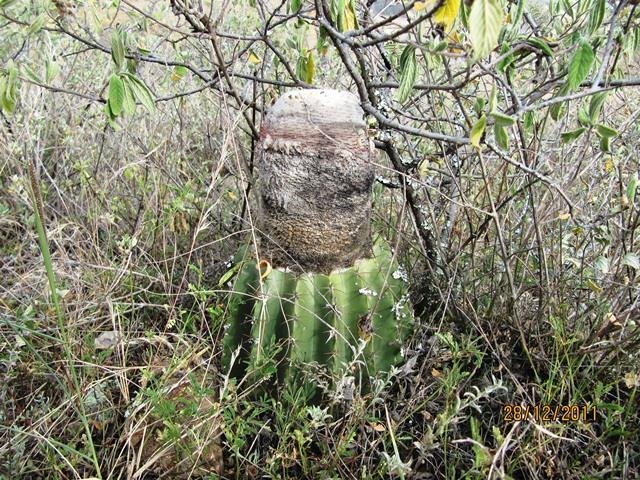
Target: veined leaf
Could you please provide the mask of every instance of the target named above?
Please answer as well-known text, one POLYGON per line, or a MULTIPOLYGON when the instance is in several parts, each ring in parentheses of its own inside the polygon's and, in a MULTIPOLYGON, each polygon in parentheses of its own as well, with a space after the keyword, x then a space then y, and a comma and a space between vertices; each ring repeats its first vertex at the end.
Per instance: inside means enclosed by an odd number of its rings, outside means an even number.
POLYGON ((581 127, 577 129, 572 131, 562 133, 561 136, 562 140, 564 143, 568 143, 575 140, 581 136, 586 130, 586 128, 585 127, 581 127))
POLYGON ((452 28, 458 15, 460 8, 461 0, 444 0, 442 5, 433 15, 433 20, 443 26, 445 33, 448 33, 452 28))
POLYGON ((527 130, 531 130, 534 124, 535 119, 535 115, 533 111, 530 111, 525 113, 523 120, 524 128, 527 130))
POLYGON ((401 104, 406 101, 415 83, 417 74, 417 65, 415 53, 415 46, 407 45, 402 52, 400 60, 400 83, 398 91, 398 100, 401 104))
POLYGON ((4 86, 2 96, 0 97, 2 109, 8 113, 12 113, 14 111, 16 100, 16 95, 18 87, 18 68, 14 64, 12 60, 8 60, 6 68, 8 73, 4 81, 4 86))
POLYGON ((515 118, 500 112, 494 111, 489 114, 495 119, 495 124, 504 127, 509 127, 515 124, 516 121, 515 118))
POLYGON ((577 88, 587 76, 595 58, 594 52, 589 42, 584 39, 582 39, 579 44, 576 51, 573 56, 569 65, 568 81, 571 89, 577 88))
POLYGON ((109 81, 108 99, 109 107, 113 115, 117 117, 121 112, 123 108, 124 98, 125 95, 123 82, 122 79, 115 74, 112 74, 109 81))
POLYGON ((136 100, 140 101, 147 111, 151 113, 155 110, 155 103, 152 95, 150 91, 146 85, 136 76, 130 73, 126 72, 122 74, 122 78, 129 83, 129 87, 131 87, 132 92, 136 100))
POLYGON ((469 26, 471 42, 475 52, 476 58, 481 58, 488 54, 494 49, 498 42, 499 35, 502 25, 502 11, 498 0, 475 0, 471 8, 471 12, 469 18, 469 26))
POLYGON ((605 12, 606 0, 594 0, 592 4, 589 18, 588 27, 589 33, 592 34, 599 28, 602 23, 604 16, 605 12))
POLYGON ((250 53, 248 59, 248 61, 254 65, 255 65, 259 64, 261 60, 260 59, 255 53, 251 52, 250 53))
MULTIPOLYGON (((42 81, 38 74, 26 64, 22 64, 21 67, 23 72, 25 76, 35 82, 42 83, 42 81)), ((0 95, 2 95, 2 93, 0 90, 0 95)))
POLYGON ((476 121, 471 130, 470 135, 470 141, 471 145, 479 149, 480 147, 480 142, 481 138, 486 126, 486 116, 484 115, 476 121))
POLYGON ((495 122, 494 127, 494 134, 497 145, 504 150, 508 150, 509 146, 509 139, 508 134, 505 127, 495 122))
POLYGON ((592 124, 596 123, 599 117, 602 107, 607 96, 609 92, 601 92, 592 96, 590 101, 589 110, 589 116, 592 124))
POLYGON ((48 58, 45 62, 45 79, 47 84, 50 84, 52 80, 56 77, 60 69, 59 65, 51 59, 48 58))
POLYGON ((128 116, 134 116, 136 108, 136 103, 135 98, 128 81, 123 81, 124 92, 123 105, 123 109, 124 113, 128 116))
POLYGON ((592 121, 590 117, 585 108, 581 107, 578 110, 578 120, 581 125, 587 127, 592 125, 592 121))
POLYGON ((111 54, 114 62, 119 70, 123 67, 125 58, 125 50, 123 38, 123 33, 120 28, 116 28, 113 32, 111 38, 111 54))
POLYGON ((626 190, 626 195, 629 201, 633 202, 635 197, 639 179, 638 178, 638 173, 636 172, 632 177, 630 180, 626 190))
POLYGON ((545 41, 539 38, 531 38, 526 41, 526 42, 532 46, 540 50, 546 55, 551 57, 554 55, 552 50, 545 41))
POLYGON ((28 33, 30 34, 34 34, 40 31, 44 26, 48 18, 46 13, 42 13, 33 21, 28 29, 28 33))
POLYGON ((602 124, 598 124, 596 127, 596 131, 599 136, 603 138, 611 138, 615 137, 619 135, 618 131, 612 128, 602 124))
MULTIPOLYGON (((559 119, 564 110, 564 106, 565 102, 559 102, 550 106, 549 112, 553 120, 556 121, 559 119)), ((570 88, 569 83, 564 83, 559 89, 555 97, 562 97, 568 94, 570 88)))

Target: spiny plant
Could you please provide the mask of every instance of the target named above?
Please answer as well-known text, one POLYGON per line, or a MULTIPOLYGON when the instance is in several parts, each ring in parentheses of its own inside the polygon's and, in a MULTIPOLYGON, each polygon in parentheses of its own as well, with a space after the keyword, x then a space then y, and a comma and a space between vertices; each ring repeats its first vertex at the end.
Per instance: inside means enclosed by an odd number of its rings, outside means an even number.
POLYGON ((279 268, 273 269, 265 262, 257 262, 252 258, 240 260, 231 298, 229 304, 228 321, 224 342, 223 366, 237 378, 248 372, 263 379, 275 374, 280 382, 303 375, 305 365, 318 364, 339 377, 350 374, 349 369, 358 364, 354 372, 359 379, 366 382, 368 375, 388 371, 402 359, 402 343, 411 331, 412 318, 404 272, 401 268, 394 265, 388 251, 377 247, 374 257, 358 260, 353 267, 333 270, 330 274, 296 273, 279 268))
POLYGON ((403 340, 409 331, 411 316, 403 271, 394 266, 391 255, 380 243, 373 249, 370 231, 374 171, 363 111, 354 95, 332 90, 304 90, 283 95, 272 107, 263 122, 258 149, 261 209, 259 213, 260 244, 256 246, 256 260, 237 258, 238 273, 229 307, 229 322, 224 341, 224 365, 236 376, 249 372, 257 379, 276 377, 281 384, 304 373, 303 365, 315 364, 342 378, 354 378, 360 385, 377 372, 387 372, 399 361, 403 340))

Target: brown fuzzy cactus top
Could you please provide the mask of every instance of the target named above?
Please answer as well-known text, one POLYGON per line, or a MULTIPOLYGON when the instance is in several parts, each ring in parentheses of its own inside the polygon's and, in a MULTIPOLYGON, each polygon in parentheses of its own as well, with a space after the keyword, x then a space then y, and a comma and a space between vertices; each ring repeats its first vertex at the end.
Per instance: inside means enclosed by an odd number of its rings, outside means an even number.
POLYGON ((287 267, 297 270, 327 273, 335 268, 350 267, 357 259, 371 256, 370 221, 374 167, 371 161, 371 150, 363 112, 356 97, 350 93, 332 90, 300 90, 287 93, 278 99, 266 116, 261 129, 259 149, 259 172, 261 207, 259 226, 261 234, 261 255, 277 267, 287 267))

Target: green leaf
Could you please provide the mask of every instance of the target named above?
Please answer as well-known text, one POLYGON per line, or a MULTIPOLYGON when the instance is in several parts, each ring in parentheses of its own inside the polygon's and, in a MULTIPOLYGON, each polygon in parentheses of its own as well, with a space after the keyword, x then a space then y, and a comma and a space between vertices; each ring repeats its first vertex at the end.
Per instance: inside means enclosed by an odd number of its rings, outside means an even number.
POLYGON ((592 96, 590 101, 589 110, 589 115, 592 125, 596 123, 599 117, 602 107, 607 96, 609 92, 601 92, 592 96))
POLYGON ((502 24, 502 12, 500 4, 498 0, 475 0, 472 5, 469 20, 470 37, 475 53, 476 58, 481 58, 487 55, 496 47, 502 24))
POLYGON ((504 114, 500 112, 494 111, 489 114, 495 119, 495 124, 504 127, 509 127, 515 124, 516 121, 514 117, 504 114))
POLYGON ((480 147, 480 142, 481 138, 486 126, 486 117, 484 114, 480 119, 476 121, 471 130, 470 135, 470 141, 471 145, 479 149, 480 147))
POLYGON ((298 11, 301 7, 303 2, 303 0, 290 0, 289 4, 289 8, 290 12, 294 13, 298 11))
POLYGON ((28 34, 34 34, 38 32, 42 29, 46 22, 48 17, 46 13, 42 13, 33 21, 28 29, 28 34))
POLYGON ((497 91, 495 83, 494 83, 492 87, 492 91, 491 91, 488 103, 488 112, 492 112, 496 110, 497 98, 497 91))
POLYGON ((224 286, 235 274, 238 270, 242 263, 236 263, 235 265, 224 274, 222 276, 219 281, 217 285, 219 288, 224 286))
POLYGON ((619 135, 618 131, 602 124, 598 124, 596 127, 596 133, 602 138, 613 138, 619 135))
POLYGON ((597 257, 594 263, 594 268, 598 270, 602 273, 605 274, 609 273, 610 269, 610 263, 608 258, 604 256, 600 255, 602 256, 597 257))
POLYGON ((474 111, 478 117, 482 114, 482 113, 486 104, 486 100, 482 97, 476 97, 473 107, 474 111))
POLYGON ((450 43, 446 40, 442 40, 433 47, 433 52, 435 53, 444 51, 448 46, 449 44, 450 43))
POLYGON ((573 141, 580 137, 586 130, 586 128, 585 127, 581 127, 577 129, 572 131, 562 133, 561 136, 563 142, 566 143, 573 141))
POLYGON ((524 128, 527 130, 531 130, 534 124, 535 119, 535 115, 533 111, 530 111, 525 113, 523 120, 524 128))
POLYGON ((415 46, 407 45, 402 52, 400 60, 400 83, 398 91, 398 100, 401 104, 406 101, 415 83, 417 74, 417 65, 415 53, 415 46))
POLYGON ((111 38, 111 54, 114 61, 118 69, 122 69, 124 64, 125 56, 125 48, 123 38, 123 33, 120 28, 116 28, 113 32, 111 38))
POLYGON ((582 107, 581 106, 578 110, 578 120, 581 125, 587 127, 592 125, 592 121, 589 115, 586 110, 582 107))
POLYGON ((527 43, 541 51, 546 55, 550 57, 551 57, 555 56, 552 50, 545 41, 539 38, 531 38, 527 40, 527 43))
POLYGON ((179 66, 174 67, 174 69, 171 78, 172 81, 176 82, 180 80, 188 73, 188 69, 184 66, 179 65, 179 66))
POLYGON ((588 30, 591 35, 599 28, 602 23, 604 16, 605 12, 606 0, 594 0, 591 8, 588 25, 588 30))
POLYGON ((627 186, 626 193, 627 199, 631 202, 633 202, 635 197, 638 184, 638 173, 636 172, 632 177, 629 182, 627 186))
POLYGON ((621 261, 621 265, 627 266, 634 269, 635 270, 640 270, 640 258, 637 254, 633 253, 628 253, 626 254, 625 254, 621 261))
POLYGON ((525 4, 525 0, 518 0, 516 11, 515 15, 513 16, 512 23, 514 25, 519 25, 521 19, 524 11, 525 4))
POLYGON ((509 147, 509 138, 505 127, 500 125, 497 122, 494 126, 494 134, 497 145, 501 147, 502 149, 507 150, 509 147))
POLYGON ((21 67, 23 72, 26 77, 33 81, 38 83, 42 83, 42 80, 36 72, 27 65, 22 63, 21 67))
POLYGON ((5 81, 4 91, 1 100, 2 109, 8 113, 12 113, 14 111, 16 100, 16 95, 18 87, 18 69, 14 65, 13 60, 8 60, 6 69, 7 67, 8 74, 5 81))
POLYGON ((124 97, 125 95, 123 81, 116 74, 112 74, 109 81, 108 101, 109 107, 113 116, 117 117, 121 112, 123 108, 124 97))
POLYGON ((595 59, 595 54, 589 42, 583 39, 582 38, 569 64, 569 70, 568 81, 571 89, 577 88, 587 76, 595 59))
POLYGON ((59 65, 51 59, 47 59, 45 62, 45 79, 47 84, 50 84, 57 75, 60 69, 59 65))
MULTIPOLYGON (((560 117, 564 110, 564 106, 565 102, 559 102, 552 105, 549 110, 551 116, 554 121, 557 121, 560 117)), ((570 88, 569 84, 565 82, 560 88, 555 96, 556 98, 565 96, 569 92, 570 88)))
POLYGON ((1 73, 0 74, 0 110, 5 110, 4 104, 5 90, 6 88, 7 80, 6 76, 1 73))
POLYGON ((123 81, 124 93, 123 107, 124 113, 128 116, 134 116, 136 108, 136 103, 129 81, 123 81))
POLYGON ((608 137, 601 137, 600 140, 600 147, 602 151, 606 152, 610 152, 610 138, 608 137))
POLYGON ((139 101, 151 114, 155 109, 155 103, 152 94, 146 85, 136 76, 130 73, 126 72, 122 74, 124 80, 129 82, 129 87, 131 87, 132 92, 137 101, 139 101))

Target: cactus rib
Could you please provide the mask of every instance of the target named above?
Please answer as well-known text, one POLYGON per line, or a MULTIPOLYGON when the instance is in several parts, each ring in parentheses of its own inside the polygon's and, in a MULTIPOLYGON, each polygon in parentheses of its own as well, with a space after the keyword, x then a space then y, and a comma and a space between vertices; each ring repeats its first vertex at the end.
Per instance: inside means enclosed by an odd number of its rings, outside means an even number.
POLYGON ((393 260, 385 249, 376 249, 374 258, 358 260, 352 268, 332 271, 329 275, 308 273, 298 274, 275 268, 262 280, 255 261, 242 262, 234 284, 234 291, 229 302, 229 324, 223 342, 223 366, 236 378, 244 375, 248 366, 257 381, 275 374, 279 383, 286 379, 290 383, 300 379, 305 365, 316 364, 337 376, 354 375, 357 383, 366 386, 370 376, 389 371, 401 358, 401 343, 408 335, 412 326, 412 315, 401 270, 393 270, 393 260), (240 347, 240 354, 232 366, 233 354, 240 347), (361 354, 363 358, 356 358, 356 353, 361 354))

